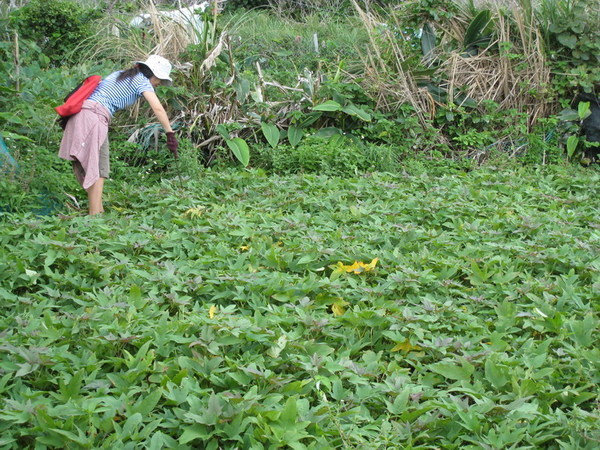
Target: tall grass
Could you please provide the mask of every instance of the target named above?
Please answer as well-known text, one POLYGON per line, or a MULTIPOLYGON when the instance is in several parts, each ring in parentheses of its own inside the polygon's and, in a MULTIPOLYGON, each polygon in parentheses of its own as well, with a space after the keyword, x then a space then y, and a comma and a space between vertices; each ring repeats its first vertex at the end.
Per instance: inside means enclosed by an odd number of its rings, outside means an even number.
POLYGON ((544 54, 542 37, 536 26, 532 14, 521 8, 514 8, 510 14, 496 6, 492 11, 493 36, 486 47, 481 49, 475 54, 466 52, 461 43, 470 24, 474 17, 465 6, 446 23, 433 24, 438 34, 438 39, 433 58, 426 58, 420 54, 420 65, 415 59, 414 48, 417 36, 403 34, 402 10, 389 10, 386 16, 372 12, 367 12, 354 0, 353 4, 370 38, 369 44, 362 54, 364 69, 361 82, 376 100, 379 108, 392 111, 407 101, 412 105, 423 123, 434 114, 437 105, 447 106, 459 102, 458 93, 463 99, 468 98, 478 103, 488 100, 495 101, 505 108, 527 113, 530 118, 530 125, 534 124, 537 118, 546 115, 550 109, 545 95, 550 73, 544 54), (440 88, 448 94, 443 98, 432 96, 426 85, 431 86, 435 79, 436 88, 440 88), (425 68, 435 68, 435 75, 431 78, 425 68))
MULTIPOLYGON (((547 94, 550 78, 550 68, 546 60, 543 44, 543 37, 537 27, 533 9, 520 7, 514 8, 508 12, 496 5, 492 10, 493 37, 487 46, 475 55, 466 54, 462 49, 457 49, 445 54, 439 68, 438 74, 447 79, 446 87, 449 94, 449 103, 454 101, 453 94, 457 87, 466 96, 477 101, 491 100, 497 103, 504 109, 511 109, 528 114, 530 127, 538 118, 546 116, 551 110, 550 99, 547 94)), ((459 41, 464 35, 470 18, 463 10, 463 20, 453 21, 452 38, 459 41)))
POLYGON ((125 62, 140 59, 144 59, 151 54, 159 54, 174 62, 179 62, 182 54, 193 44, 200 45, 206 53, 211 50, 211 46, 215 41, 215 27, 216 15, 223 0, 211 0, 211 5, 204 15, 204 28, 199 30, 194 28, 191 23, 180 23, 160 13, 157 3, 153 0, 145 0, 139 12, 148 15, 147 26, 143 28, 131 28, 130 21, 135 16, 121 16, 114 14, 109 14, 98 23, 96 35, 88 41, 83 43, 79 48, 85 59, 97 59, 108 58, 114 61, 125 62))
POLYGON ((351 0, 362 23, 369 36, 369 43, 361 50, 362 72, 355 77, 376 102, 376 108, 388 112, 398 110, 403 103, 410 103, 424 126, 427 124, 427 119, 433 115, 435 106, 433 98, 425 88, 419 85, 419 75, 416 71, 418 65, 412 64, 406 64, 409 49, 405 39, 412 39, 412 35, 406 38, 401 32, 403 28, 401 18, 392 11, 387 18, 376 13, 365 11, 357 1, 351 0))
POLYGON ((350 14, 338 16, 334 19, 326 20, 322 14, 307 14, 300 21, 287 16, 274 16, 269 10, 257 10, 250 13, 242 20, 230 18, 239 24, 231 30, 234 46, 234 53, 244 59, 251 60, 261 59, 264 70, 274 74, 284 83, 292 83, 305 67, 313 71, 319 69, 326 70, 336 67, 341 63, 350 65, 358 59, 358 48, 367 44, 367 35, 356 17, 350 14))
POLYGON ((336 14, 345 15, 345 9, 347 9, 347 0, 269 0, 269 4, 272 10, 280 17, 288 17, 293 16, 300 17, 313 16, 316 14, 336 14))

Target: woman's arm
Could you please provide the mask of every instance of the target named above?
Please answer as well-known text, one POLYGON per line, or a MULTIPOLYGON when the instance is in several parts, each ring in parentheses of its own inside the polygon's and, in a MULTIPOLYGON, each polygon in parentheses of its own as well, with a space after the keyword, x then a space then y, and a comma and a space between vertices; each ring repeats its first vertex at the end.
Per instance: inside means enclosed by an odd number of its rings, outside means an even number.
POLYGON ((145 99, 146 99, 164 130, 168 133, 173 131, 171 127, 169 119, 167 114, 155 92, 151 91, 146 91, 142 93, 145 99))

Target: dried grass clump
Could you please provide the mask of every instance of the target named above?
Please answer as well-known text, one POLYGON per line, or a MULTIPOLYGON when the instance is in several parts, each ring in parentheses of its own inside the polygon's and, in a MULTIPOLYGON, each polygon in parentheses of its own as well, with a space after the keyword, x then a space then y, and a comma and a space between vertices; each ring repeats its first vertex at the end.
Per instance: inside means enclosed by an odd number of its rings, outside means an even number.
MULTIPOLYGON (((495 41, 475 55, 468 54, 462 49, 451 51, 442 50, 462 41, 472 17, 457 15, 444 31, 442 41, 431 56, 422 59, 421 69, 435 61, 437 65, 436 78, 443 80, 438 86, 449 92, 443 106, 457 103, 457 94, 465 95, 479 104, 487 99, 496 102, 504 109, 514 109, 528 114, 530 127, 538 118, 547 115, 551 109, 548 99, 545 95, 550 78, 550 71, 543 53, 542 38, 534 23, 534 18, 526 16, 522 9, 514 9, 510 18, 496 7, 493 18, 495 41)), ((384 20, 370 12, 366 12, 353 0, 354 5, 370 37, 370 45, 362 54, 363 62, 362 84, 382 110, 394 111, 403 103, 411 103, 422 123, 434 115, 436 107, 441 104, 439 99, 434 100, 427 89, 419 86, 426 77, 421 79, 415 62, 408 63, 402 48, 402 37, 397 30, 402 30, 401 19, 392 15, 384 20)))
POLYGON ((419 117, 420 121, 424 126, 435 106, 432 97, 425 88, 420 88, 410 66, 405 68, 403 64, 406 59, 393 26, 389 26, 373 14, 362 9, 356 1, 351 0, 369 36, 370 47, 361 55, 364 68, 364 72, 360 74, 361 84, 376 102, 376 108, 385 111, 395 111, 404 103, 411 104, 419 117))
MULTIPOLYGON (((131 17, 122 22, 113 16, 108 16, 100 26, 97 35, 88 42, 82 44, 79 51, 83 53, 83 58, 90 60, 108 58, 125 63, 137 60, 144 60, 149 54, 159 54, 177 64, 180 60, 181 54, 187 49, 190 44, 204 44, 208 53, 210 43, 203 40, 213 41, 214 35, 205 36, 203 30, 195 30, 191 23, 179 22, 161 13, 157 7, 154 0, 147 0, 140 10, 147 16, 145 20, 146 26, 140 29, 132 28, 129 22, 131 17)), ((211 0, 210 10, 215 16, 220 11, 225 0, 211 0)), ((204 26, 212 30, 206 22, 204 26)))
MULTIPOLYGON (((174 61, 178 61, 181 54, 187 49, 190 44, 197 44, 202 41, 200 35, 204 31, 195 29, 191 23, 181 23, 171 18, 160 13, 153 0, 149 0, 145 8, 146 13, 150 15, 150 31, 147 35, 151 43, 152 47, 149 52, 162 55, 167 58, 174 61)), ((216 15, 220 7, 224 0, 212 0, 210 7, 216 15)))
MULTIPOLYGON (((496 24, 497 39, 478 54, 472 56, 459 51, 454 51, 444 56, 437 73, 448 81, 442 86, 449 92, 448 103, 454 102, 453 93, 458 90, 463 94, 479 103, 484 100, 491 100, 499 104, 502 109, 514 109, 528 114, 530 127, 539 118, 551 112, 549 100, 545 94, 550 78, 550 70, 543 53, 542 44, 542 36, 533 24, 533 17, 526 17, 521 9, 514 9, 511 21, 497 9, 493 19, 496 24), (497 50, 505 45, 510 45, 503 50, 497 50)), ((457 40, 464 35, 466 29, 455 29, 451 32, 457 40)))

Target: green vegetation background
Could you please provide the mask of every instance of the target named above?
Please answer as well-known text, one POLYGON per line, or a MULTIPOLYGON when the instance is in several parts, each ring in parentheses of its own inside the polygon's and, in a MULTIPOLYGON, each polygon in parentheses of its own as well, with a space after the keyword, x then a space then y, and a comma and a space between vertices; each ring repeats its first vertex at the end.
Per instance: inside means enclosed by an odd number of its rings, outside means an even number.
MULTIPOLYGON (((542 1, 536 16, 545 38, 542 54, 550 82, 525 105, 462 97, 462 105, 448 99, 468 91, 450 91, 444 58, 482 55, 498 36, 502 15, 484 6, 443 1, 360 3, 373 18, 389 18, 374 41, 365 30, 368 23, 350 2, 305 2, 301 11, 282 1, 249 11, 256 3, 238 1, 216 15, 205 16, 208 25, 198 44, 178 48, 176 82, 159 93, 176 123, 181 143, 180 162, 172 161, 159 129, 145 108, 119 115, 112 126, 113 176, 107 184, 107 214, 96 218, 85 217, 85 194, 57 153, 61 135, 53 109, 84 75, 106 74, 135 60, 156 38, 123 27, 119 39, 105 31, 129 21, 144 6, 137 2, 64 2, 29 2, 30 8, 0 15, 0 127, 7 151, 0 158, 0 447, 14 448, 596 448, 600 439, 598 406, 600 254, 599 173, 589 156, 593 148, 577 131, 586 110, 572 103, 579 92, 597 93, 597 24, 583 2, 542 1), (200 70, 225 31, 230 38, 208 72, 200 70), (438 54, 435 74, 422 63, 433 47, 438 54), (435 97, 435 110, 424 110, 418 92, 435 97), (440 31, 443 25, 457 25, 461 38, 440 31), (402 75, 415 82, 414 88, 401 87, 402 75), (547 113, 532 121, 531 108, 547 113), (400 53, 409 61, 398 73, 400 53), (390 47, 389 35, 404 47, 390 47)), ((530 58, 521 43, 507 41, 487 51, 514 64, 515 75, 530 58)))

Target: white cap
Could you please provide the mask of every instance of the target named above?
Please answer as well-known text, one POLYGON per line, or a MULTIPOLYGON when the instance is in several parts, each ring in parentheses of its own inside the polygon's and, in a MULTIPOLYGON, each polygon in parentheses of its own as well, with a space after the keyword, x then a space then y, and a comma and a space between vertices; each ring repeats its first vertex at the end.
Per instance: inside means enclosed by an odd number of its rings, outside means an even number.
POLYGON ((147 66, 157 78, 161 80, 163 84, 170 85, 172 84, 172 80, 170 74, 172 67, 171 63, 165 58, 158 55, 152 55, 145 61, 137 61, 136 64, 143 64, 147 66))

